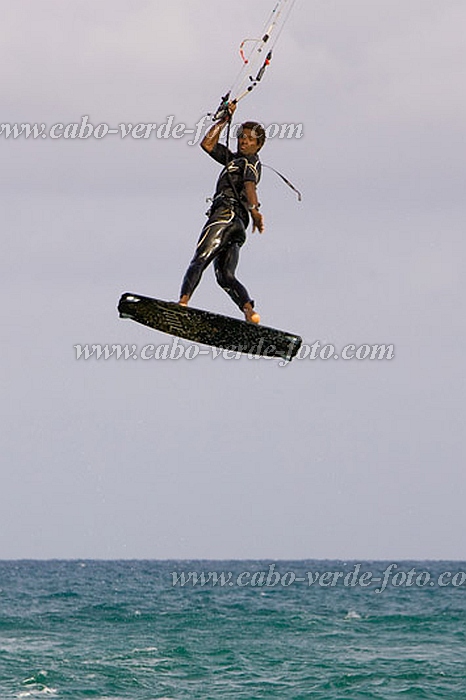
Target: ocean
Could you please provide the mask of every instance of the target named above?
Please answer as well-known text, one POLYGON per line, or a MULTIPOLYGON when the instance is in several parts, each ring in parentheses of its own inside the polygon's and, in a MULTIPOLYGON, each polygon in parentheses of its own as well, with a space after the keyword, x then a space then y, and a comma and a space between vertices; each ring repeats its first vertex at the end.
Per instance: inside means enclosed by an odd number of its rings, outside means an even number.
POLYGON ((309 698, 328 700, 374 698, 466 698, 466 563, 454 562, 217 561, 0 561, 0 698, 61 698, 107 700, 281 699, 294 700, 309 698))

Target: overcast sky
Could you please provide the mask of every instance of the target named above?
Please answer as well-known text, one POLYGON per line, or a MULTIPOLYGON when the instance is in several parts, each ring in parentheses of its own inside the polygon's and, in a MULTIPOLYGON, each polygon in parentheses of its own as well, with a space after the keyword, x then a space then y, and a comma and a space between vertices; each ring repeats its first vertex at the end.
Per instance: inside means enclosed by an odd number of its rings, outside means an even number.
MULTIPOLYGON (((124 139, 110 134, 101 139, 0 138, 2 247, 0 284, 2 289, 2 485, 0 491, 0 558, 466 558, 464 530, 465 459, 464 438, 465 331, 464 324, 466 95, 464 88, 466 6, 463 0, 298 0, 261 86, 240 104, 235 118, 303 125, 303 138, 269 140, 261 159, 286 174, 304 192, 302 202, 267 169, 259 189, 266 226, 264 236, 248 236, 238 272, 256 302, 264 324, 299 333, 306 344, 394 344, 392 361, 295 360, 284 368, 275 361, 200 356, 193 360, 76 360, 75 344, 165 344, 171 338, 118 317, 115 305, 126 290, 174 301, 197 239, 220 167, 187 139, 124 139)), ((220 2, 216 0, 1 0, 0 51, 1 123, 78 124, 86 114, 92 124, 164 123, 169 116, 193 129, 204 113, 213 110, 240 70, 239 42, 260 32, 275 0, 220 2)), ((192 302, 195 306, 237 316, 238 312, 207 270, 192 302)))

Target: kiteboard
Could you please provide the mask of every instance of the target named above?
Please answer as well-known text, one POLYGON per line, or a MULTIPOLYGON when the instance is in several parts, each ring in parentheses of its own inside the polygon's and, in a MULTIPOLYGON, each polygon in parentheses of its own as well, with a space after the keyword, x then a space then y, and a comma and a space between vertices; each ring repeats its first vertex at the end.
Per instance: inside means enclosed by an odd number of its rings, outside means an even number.
POLYGON ((200 309, 182 306, 177 303, 160 300, 131 293, 124 293, 119 301, 118 310, 121 318, 128 318, 156 330, 197 343, 203 344, 256 356, 275 357, 291 361, 298 351, 302 341, 300 337, 291 333, 252 323, 200 309))

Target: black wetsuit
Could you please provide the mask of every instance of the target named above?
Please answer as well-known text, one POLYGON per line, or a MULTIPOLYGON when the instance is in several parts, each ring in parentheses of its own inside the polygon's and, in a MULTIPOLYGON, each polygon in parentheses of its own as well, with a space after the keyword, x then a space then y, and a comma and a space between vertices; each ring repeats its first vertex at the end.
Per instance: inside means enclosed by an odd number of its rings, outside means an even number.
POLYGON ((203 272, 213 261, 217 281, 242 311, 247 302, 253 303, 246 289, 235 277, 235 272, 239 258, 239 252, 246 239, 246 228, 249 222, 248 204, 243 184, 248 181, 258 184, 261 174, 261 164, 257 155, 248 155, 234 154, 222 144, 217 144, 209 154, 218 162, 225 166, 218 180, 212 206, 208 214, 208 220, 202 230, 195 253, 183 280, 181 294, 191 296, 199 283, 203 272))

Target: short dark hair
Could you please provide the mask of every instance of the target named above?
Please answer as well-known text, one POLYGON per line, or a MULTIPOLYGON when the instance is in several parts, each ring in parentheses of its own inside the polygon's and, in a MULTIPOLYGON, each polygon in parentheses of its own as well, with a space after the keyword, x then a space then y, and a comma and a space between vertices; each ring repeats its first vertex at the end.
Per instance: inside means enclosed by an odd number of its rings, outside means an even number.
POLYGON ((253 134, 257 139, 258 143, 258 150, 260 150, 264 144, 266 139, 266 135, 264 127, 260 123, 252 121, 242 123, 238 131, 237 135, 238 139, 242 134, 245 129, 251 130, 253 134))

